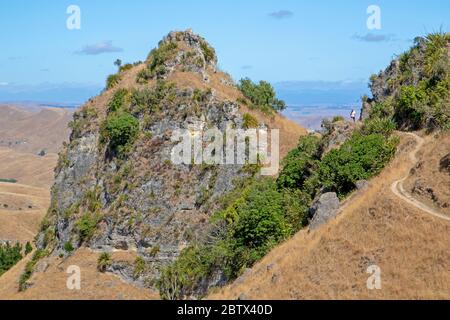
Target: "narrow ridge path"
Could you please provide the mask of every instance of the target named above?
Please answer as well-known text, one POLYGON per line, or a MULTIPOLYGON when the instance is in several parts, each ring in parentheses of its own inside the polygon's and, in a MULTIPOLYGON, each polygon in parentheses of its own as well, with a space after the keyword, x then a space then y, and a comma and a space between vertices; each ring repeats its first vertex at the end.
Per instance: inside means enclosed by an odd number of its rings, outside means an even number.
MULTIPOLYGON (((432 216, 448 221, 450 221, 450 217, 445 215, 438 212, 434 209, 421 202, 415 198, 404 189, 403 183, 408 179, 409 175, 409 170, 408 174, 403 178, 394 182, 391 186, 391 191, 398 197, 409 204, 432 216)), ((413 163, 412 168, 417 165, 418 161, 417 156, 418 151, 421 149, 425 141, 425 140, 414 133, 404 133, 411 136, 416 140, 417 144, 414 150, 410 152, 409 156, 413 163)))

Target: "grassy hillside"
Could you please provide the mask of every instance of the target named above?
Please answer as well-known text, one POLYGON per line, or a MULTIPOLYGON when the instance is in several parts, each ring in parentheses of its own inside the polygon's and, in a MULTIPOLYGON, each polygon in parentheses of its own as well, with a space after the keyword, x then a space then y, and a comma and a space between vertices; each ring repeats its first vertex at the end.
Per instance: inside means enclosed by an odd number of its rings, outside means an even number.
MULTIPOLYGON (((299 232, 291 239, 278 246, 253 267, 232 284, 222 289, 213 290, 208 299, 405 299, 450 299, 450 272, 447 267, 450 263, 449 247, 450 222, 430 215, 396 197, 390 190, 393 183, 408 174, 415 163, 411 159, 411 154, 417 147, 415 140, 408 135, 402 135, 397 155, 390 165, 378 176, 371 180, 367 189, 356 192, 344 203, 337 218, 321 228, 312 232, 305 230, 299 232), (377 265, 381 270, 381 290, 369 290, 366 285, 371 274, 366 271, 373 265, 377 265)), ((428 151, 439 149, 449 138, 448 133, 437 137, 428 136, 424 144, 426 149, 424 153, 419 150, 417 163, 422 163, 423 171, 434 172, 434 175, 425 174, 430 179, 444 179, 439 170, 439 159, 429 162, 428 151)), ((435 189, 436 183, 429 185, 435 189)))
POLYGON ((335 192, 342 200, 355 190, 358 181, 366 180, 380 173, 393 156, 399 139, 392 136, 393 126, 385 122, 379 124, 376 119, 355 130, 341 147, 325 154, 323 144, 328 143, 330 132, 321 137, 313 135, 302 137, 297 147, 288 154, 284 160, 282 170, 277 178, 253 178, 242 181, 239 188, 221 199, 224 208, 215 213, 211 220, 215 228, 214 237, 206 243, 196 243, 184 250, 176 262, 164 270, 158 284, 163 298, 170 299, 177 299, 206 294, 204 283, 208 283, 208 279, 219 277, 221 286, 235 279, 262 258, 273 248, 307 226, 311 218, 309 209, 317 197, 327 192, 335 192))
MULTIPOLYGON (((336 192, 340 199, 344 200, 339 217, 316 232, 309 233, 301 231, 292 239, 276 248, 250 271, 243 274, 235 283, 211 296, 212 298, 289 299, 336 298, 340 299, 389 298, 448 298, 450 273, 443 266, 449 263, 448 231, 450 219, 446 214, 450 199, 448 193, 432 180, 447 183, 448 148, 438 148, 447 144, 450 115, 450 35, 438 33, 415 39, 415 46, 392 62, 388 68, 371 78, 372 98, 364 97, 362 117, 364 121, 350 134, 335 129, 336 123, 325 122, 324 126, 328 131, 322 139, 311 137, 303 139, 298 148, 290 153, 285 161, 283 170, 278 178, 278 186, 296 192, 302 204, 308 208, 313 198, 327 191, 336 192), (366 286, 366 269, 372 265, 378 265, 383 273, 383 290, 369 291, 366 286), (427 136, 425 144, 418 136, 414 141, 407 135, 400 135, 402 141, 398 150, 399 134, 393 134, 395 129, 411 130, 424 128, 438 135, 427 136), (368 186, 352 194, 358 181, 372 179, 368 186), (427 142, 428 150, 417 162, 416 155, 427 142), (328 148, 329 141, 339 141, 338 148, 328 148), (429 204, 432 208, 414 199, 414 195, 429 204), (395 153, 395 161, 384 169, 395 153), (426 268, 435 268, 433 273, 426 273, 426 268), (405 179, 407 191, 403 189, 405 179)), ((296 212, 304 222, 306 212, 297 208, 296 212)))

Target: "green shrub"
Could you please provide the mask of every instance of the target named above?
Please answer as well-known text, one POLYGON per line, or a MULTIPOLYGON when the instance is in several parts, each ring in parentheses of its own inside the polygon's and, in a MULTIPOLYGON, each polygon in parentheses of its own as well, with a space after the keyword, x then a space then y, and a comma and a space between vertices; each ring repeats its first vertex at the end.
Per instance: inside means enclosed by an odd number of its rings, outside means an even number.
POLYGON ((0 182, 7 183, 16 183, 19 182, 15 179, 6 179, 0 178, 0 182))
POLYGON ((202 187, 195 201, 195 206, 199 208, 200 207, 206 203, 210 198, 212 194, 212 190, 206 187, 202 187))
POLYGON ((27 242, 25 248, 25 255, 27 255, 33 251, 33 248, 30 243, 31 242, 27 242))
POLYGON ((72 135, 75 137, 81 137, 82 134, 84 130, 90 126, 92 122, 92 120, 98 117, 98 113, 96 109, 94 107, 90 106, 85 106, 79 111, 74 113, 74 120, 69 123, 69 126, 72 130, 72 135))
POLYGON ((46 229, 44 233, 44 237, 43 242, 45 247, 49 246, 49 245, 54 243, 55 237, 55 228, 56 227, 52 226, 47 229, 46 229))
POLYGON ((108 267, 112 264, 111 257, 109 253, 103 252, 105 253, 101 253, 97 261, 97 267, 98 271, 103 272, 105 272, 107 267, 108 267))
POLYGON ((18 262, 23 258, 22 253, 22 247, 18 242, 16 245, 12 246, 8 243, 4 244, 0 244, 0 276, 11 268, 18 262))
POLYGON ((64 250, 69 253, 72 253, 74 250, 74 248, 71 242, 69 241, 65 243, 64 246, 64 250))
POLYGON ((32 259, 26 264, 24 272, 21 275, 19 279, 19 291, 25 291, 27 288, 27 282, 31 277, 34 271, 34 268, 39 261, 40 260, 45 257, 49 254, 46 250, 37 250, 33 255, 32 259))
POLYGON ((161 107, 163 101, 171 102, 175 100, 176 96, 175 84, 162 80, 158 80, 155 87, 151 89, 147 88, 140 90, 136 90, 132 92, 131 99, 131 103, 133 110, 137 113, 143 113, 150 114, 159 110, 161 107))
POLYGON ((284 214, 286 222, 292 227, 292 233, 296 232, 300 230, 308 224, 309 210, 312 202, 312 198, 308 193, 298 189, 287 189, 282 191, 283 197, 283 202, 284 214))
POLYGON ((276 184, 272 180, 268 179, 263 182, 252 185, 248 192, 244 194, 241 200, 236 202, 229 210, 235 215, 233 226, 232 236, 235 241, 237 246, 255 250, 254 255, 254 261, 258 260, 269 249, 275 244, 289 234, 289 227, 285 222, 283 218, 283 200, 281 195, 276 188, 276 184))
POLYGON ((178 46, 175 42, 166 42, 164 43, 163 43, 157 48, 151 51, 151 53, 149 54, 147 62, 151 70, 164 63, 176 53, 176 50, 178 46))
POLYGON ((162 43, 159 47, 151 51, 147 59, 146 69, 142 70, 138 73, 137 80, 138 83, 144 83, 151 79, 165 75, 167 71, 164 65, 166 61, 175 56, 178 45, 174 42, 165 42, 167 43, 162 43))
POLYGON ((351 139, 346 142, 340 149, 332 151, 325 156, 320 164, 319 172, 321 181, 326 187, 336 192, 342 198, 355 189, 356 182, 360 180, 366 180, 379 173, 394 154, 396 149, 397 141, 393 139, 386 139, 382 134, 372 134, 365 136, 356 133, 351 139))
POLYGON ((267 82, 261 81, 257 84, 253 83, 250 79, 246 78, 245 79, 241 79, 238 87, 245 97, 251 101, 253 105, 253 108, 257 108, 265 112, 277 111, 284 110, 286 107, 285 102, 276 98, 276 93, 272 86, 267 82))
POLYGON ((146 268, 146 264, 145 260, 141 257, 138 256, 135 260, 134 265, 133 276, 135 279, 139 277, 145 270, 146 268))
POLYGON ((193 94, 193 100, 200 103, 202 102, 206 102, 208 98, 212 93, 212 89, 210 88, 206 89, 208 90, 203 91, 197 88, 195 88, 193 94))
POLYGON ((450 43, 450 33, 436 32, 428 35, 424 40, 427 44, 426 48, 424 65, 424 69, 426 76, 433 80, 443 80, 448 74, 448 64, 449 60, 448 51, 448 47, 450 43))
POLYGON ((388 118, 370 118, 365 121, 362 129, 362 133, 365 135, 376 134, 380 134, 386 137, 389 137, 393 132, 396 128, 396 124, 392 119, 388 118))
POLYGON ((427 98, 427 94, 423 89, 412 86, 403 86, 400 90, 399 96, 397 102, 396 114, 395 117, 399 123, 405 122, 414 128, 420 128, 424 124, 425 116, 425 106, 427 98))
POLYGON ((296 188, 301 189, 308 178, 318 167, 318 160, 316 156, 318 152, 320 139, 312 134, 301 138, 296 149, 292 150, 285 158, 282 163, 283 168, 280 173, 277 181, 279 188, 296 188))
POLYGON ((214 243, 207 245, 195 245, 184 250, 176 261, 164 269, 158 282, 158 286, 162 299, 181 299, 195 294, 200 295, 206 294, 201 287, 201 283, 215 276, 219 271, 228 280, 236 279, 246 267, 250 267, 278 243, 288 237, 294 231, 291 224, 303 218, 294 215, 295 206, 294 199, 286 199, 278 190, 275 182, 271 179, 264 179, 245 186, 235 193, 240 197, 232 197, 226 209, 215 214, 212 221, 218 229, 218 238, 214 243), (284 215, 284 204, 290 206, 289 216, 284 215))
POLYGON ((151 248, 149 252, 149 255, 152 257, 156 257, 156 255, 160 252, 160 248, 159 246, 155 246, 151 248))
POLYGON ((119 71, 120 72, 125 72, 133 68, 133 64, 127 63, 127 64, 120 66, 119 71))
POLYGON ((201 41, 200 44, 200 46, 206 61, 209 62, 213 61, 216 57, 216 54, 214 49, 208 45, 205 41, 201 41))
POLYGON ((381 118, 379 119, 385 118, 389 118, 393 119, 395 111, 392 97, 386 99, 383 103, 376 103, 371 107, 369 118, 381 118))
POLYGON ((132 115, 126 112, 121 112, 119 113, 115 113, 108 116, 105 123, 102 126, 102 141, 109 141, 109 145, 112 150, 116 151, 120 154, 126 153, 133 143, 139 132, 139 121, 132 115))
POLYGON ((107 77, 106 86, 107 89, 110 89, 117 85, 121 79, 120 74, 112 74, 107 77))
POLYGON ((227 259, 227 255, 230 251, 229 249, 220 245, 214 246, 192 246, 184 250, 175 262, 169 265, 162 270, 161 275, 156 284, 159 290, 162 299, 169 300, 177 300, 187 298, 194 294, 207 294, 199 290, 201 282, 209 278, 218 270, 223 270, 224 264, 227 259))
POLYGON ((153 72, 148 68, 144 68, 138 72, 136 79, 136 82, 139 84, 144 84, 148 82, 148 80, 152 79, 153 75, 153 72))
POLYGON ((239 196, 233 199, 228 205, 225 210, 221 211, 214 215, 213 221, 218 224, 226 223, 228 225, 227 230, 227 234, 224 239, 220 244, 223 249, 228 247, 227 260, 222 268, 230 279, 237 277, 244 268, 250 267, 267 253, 273 247, 292 233, 293 227, 285 216, 283 195, 277 188, 276 182, 269 178, 258 180, 245 187, 238 192, 239 196))
POLYGON ((345 121, 344 117, 342 116, 335 116, 334 118, 333 116, 332 122, 334 123, 338 122, 345 121))
POLYGON ((99 219, 98 214, 89 213, 86 213, 77 221, 76 225, 81 242, 82 241, 87 241, 91 239, 95 232, 99 219))
POLYGON ((127 103, 129 102, 130 96, 130 92, 126 89, 118 89, 114 94, 112 98, 109 103, 109 108, 108 112, 116 112, 125 108, 127 103))
MULTIPOLYGON (((100 200, 100 191, 98 186, 93 188, 92 188, 85 193, 83 197, 82 202, 83 206, 87 208, 88 212, 93 213, 98 213, 102 207, 102 204, 100 200)), ((79 209, 76 207, 79 207, 77 203, 75 205, 75 210, 79 209)))
POLYGON ((259 124, 257 119, 255 117, 248 113, 245 113, 243 116, 243 125, 244 129, 257 128, 258 128, 259 124))

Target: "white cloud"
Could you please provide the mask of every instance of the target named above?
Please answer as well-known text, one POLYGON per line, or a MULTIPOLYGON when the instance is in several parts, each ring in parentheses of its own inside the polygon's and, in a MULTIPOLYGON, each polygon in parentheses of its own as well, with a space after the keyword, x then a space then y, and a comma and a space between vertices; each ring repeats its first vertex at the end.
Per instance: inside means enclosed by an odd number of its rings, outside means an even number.
POLYGON ((273 12, 269 14, 269 16, 275 19, 283 19, 292 17, 295 14, 292 11, 288 10, 278 10, 280 11, 273 12))
POLYGON ((121 48, 113 46, 112 41, 104 41, 95 44, 89 45, 87 45, 80 50, 75 52, 76 54, 89 55, 97 55, 105 53, 121 52, 124 50, 121 48))
POLYGON ((380 34, 368 33, 365 35, 353 34, 352 39, 364 42, 386 42, 397 41, 397 37, 393 34, 380 34))

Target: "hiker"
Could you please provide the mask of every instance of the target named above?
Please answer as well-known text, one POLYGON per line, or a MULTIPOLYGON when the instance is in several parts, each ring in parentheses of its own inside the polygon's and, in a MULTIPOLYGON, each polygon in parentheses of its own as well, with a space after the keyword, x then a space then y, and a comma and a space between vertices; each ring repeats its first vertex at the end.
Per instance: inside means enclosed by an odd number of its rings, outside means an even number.
POLYGON ((356 111, 353 109, 351 112, 350 116, 354 123, 356 123, 356 111))

